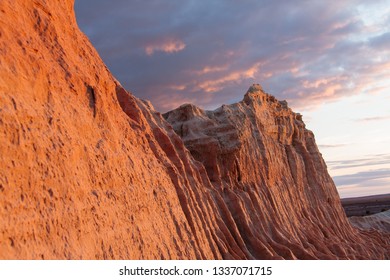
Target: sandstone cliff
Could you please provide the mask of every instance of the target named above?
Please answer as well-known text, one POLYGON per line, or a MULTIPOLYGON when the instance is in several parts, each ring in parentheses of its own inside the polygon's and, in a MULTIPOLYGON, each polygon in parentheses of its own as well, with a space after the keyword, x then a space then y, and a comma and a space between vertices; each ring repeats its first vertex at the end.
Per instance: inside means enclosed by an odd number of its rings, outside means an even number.
POLYGON ((160 259, 345 258, 389 258, 389 238, 374 232, 367 233, 351 227, 342 211, 337 194, 310 132, 306 130, 298 115, 256 87, 249 92, 241 103, 223 107, 214 112, 206 112, 192 105, 184 106, 166 116, 176 130, 147 102, 139 100, 124 89, 112 76, 88 40, 78 29, 73 9, 73 0, 56 1, 34 0, 19 1, 2 0, 0 6, 0 259, 160 259))
MULTIPOLYGON (((167 120, 181 137, 195 159, 203 163, 213 185, 223 197, 246 245, 252 251, 256 251, 255 257, 264 257, 265 252, 270 253, 269 258, 276 251, 278 255, 289 258, 349 258, 354 257, 363 258, 366 253, 371 250, 368 239, 364 242, 368 244, 363 247, 355 241, 363 237, 351 227, 345 217, 336 189, 315 143, 313 133, 305 128, 301 115, 292 112, 285 101, 278 101, 272 96, 264 92, 260 85, 252 85, 241 102, 219 108, 214 111, 205 111, 192 105, 185 105, 164 115, 167 120), (267 249, 256 255, 259 244, 268 244, 267 249)), ((378 233, 371 233, 375 240, 378 233)), ((389 247, 383 251, 388 253, 389 247)))

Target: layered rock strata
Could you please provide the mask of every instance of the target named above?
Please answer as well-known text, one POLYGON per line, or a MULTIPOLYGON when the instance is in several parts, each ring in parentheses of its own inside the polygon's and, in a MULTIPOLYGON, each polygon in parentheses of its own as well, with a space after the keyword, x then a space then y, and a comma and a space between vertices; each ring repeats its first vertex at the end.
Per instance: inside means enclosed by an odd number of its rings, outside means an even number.
POLYGON ((389 257, 388 239, 376 232, 370 233, 352 228, 345 217, 333 184, 315 144, 313 135, 306 128, 298 115, 257 88, 252 88, 241 103, 223 107, 214 112, 206 112, 190 104, 166 115, 176 131, 149 103, 138 99, 124 89, 108 70, 88 40, 78 29, 73 9, 73 0, 56 1, 34 0, 19 1, 2 0, 0 6, 0 259, 221 259, 370 258, 381 259, 389 257))
MULTIPOLYGON (((376 242, 381 239, 378 233, 373 233, 365 242, 364 249, 357 241, 366 234, 351 228, 341 206, 337 191, 315 142, 313 133, 305 128, 301 115, 292 112, 285 101, 278 101, 271 95, 264 92, 260 85, 252 85, 242 101, 231 105, 224 105, 214 111, 205 111, 191 104, 186 104, 163 115, 181 137, 195 159, 204 165, 211 183, 222 196, 247 247, 256 258, 269 257, 275 254, 288 258, 362 258, 370 250, 376 251, 376 242)), ((386 240, 382 257, 388 256, 388 242, 386 240)))

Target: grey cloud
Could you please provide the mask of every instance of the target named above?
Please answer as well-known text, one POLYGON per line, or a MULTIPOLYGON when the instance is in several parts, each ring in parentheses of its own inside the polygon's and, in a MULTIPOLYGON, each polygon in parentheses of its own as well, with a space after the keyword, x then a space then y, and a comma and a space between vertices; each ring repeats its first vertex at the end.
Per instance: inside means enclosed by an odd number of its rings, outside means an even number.
POLYGON ((370 39, 370 46, 374 48, 375 49, 389 50, 390 48, 390 32, 387 32, 375 37, 374 37, 370 39))
POLYGON ((336 148, 338 148, 346 146, 348 144, 336 144, 332 145, 322 144, 321 146, 321 144, 317 146, 321 149, 336 148))
POLYGON ((370 36, 362 34, 362 21, 357 15, 353 7, 364 2, 355 0, 345 1, 295 1, 254 1, 217 0, 209 1, 154 0, 148 1, 133 0, 129 1, 76 0, 76 12, 81 29, 87 34, 114 75, 123 83, 125 87, 141 98, 150 99, 157 109, 166 111, 173 108, 177 100, 190 100, 198 105, 208 108, 240 100, 251 83, 256 82, 262 83, 264 89, 282 99, 286 99, 295 107, 302 108, 318 104, 327 99, 335 99, 351 94, 363 84, 371 81, 375 77, 365 77, 369 67, 374 68, 377 64, 371 53, 379 48, 384 54, 389 52, 382 46, 388 42, 386 32, 381 36, 370 36), (155 44, 168 38, 180 40, 187 46, 176 53, 157 52, 149 56, 145 52, 145 47, 149 44, 155 44), (222 85, 209 91, 201 87, 209 80, 223 81, 222 85), (231 74, 248 71, 253 65, 258 65, 257 71, 252 75, 240 75, 236 77, 231 74), (195 74, 206 67, 218 67, 223 70, 207 73, 203 75, 195 74))
POLYGON ((389 165, 390 163, 390 154, 380 154, 376 155, 373 155, 369 157, 356 159, 349 160, 333 161, 328 161, 327 163, 331 169, 335 170, 338 169, 344 169, 358 167, 366 166, 367 167, 372 166, 385 165, 389 165))
MULTIPOLYGON (((390 184, 390 173, 390 169, 377 169, 379 170, 374 170, 363 172, 358 172, 358 173, 339 176, 334 176, 333 178, 335 182, 336 186, 351 185, 358 185, 362 187, 365 186, 367 187, 372 186, 377 186, 381 185, 390 184)), ((390 191, 390 185, 389 186, 389 193, 390 191)))
POLYGON ((390 119, 390 116, 376 116, 372 117, 368 117, 360 119, 357 119, 354 121, 359 122, 369 122, 382 121, 390 119))

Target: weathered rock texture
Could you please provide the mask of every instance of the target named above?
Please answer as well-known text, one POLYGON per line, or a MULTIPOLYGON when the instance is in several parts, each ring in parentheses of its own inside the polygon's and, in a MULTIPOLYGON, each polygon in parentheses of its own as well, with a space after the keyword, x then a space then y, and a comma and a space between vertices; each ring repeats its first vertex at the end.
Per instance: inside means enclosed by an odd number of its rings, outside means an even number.
POLYGON ((375 229, 384 232, 390 233, 390 210, 387 211, 368 216, 359 217, 355 216, 349 218, 350 222, 356 227, 366 230, 370 230, 375 229))
POLYGON ((264 92, 259 85, 252 85, 241 102, 219 108, 214 111, 205 111, 193 105, 187 104, 163 115, 181 137, 193 156, 205 166, 210 180, 217 191, 223 198, 246 246, 255 258, 271 258, 276 255, 286 258, 361 258, 382 251, 382 258, 389 255, 388 241, 384 242, 384 250, 378 249, 378 233, 372 233, 372 237, 363 237, 366 233, 360 233, 350 226, 342 209, 337 191, 315 142, 313 133, 305 128, 301 115, 292 112, 285 101, 278 101, 272 96, 264 92))
POLYGON ((73 0, 54 1, 36 0, 17 1, 1 0, 0 8, 0 259, 171 259, 332 258, 389 258, 388 240, 377 232, 369 233, 352 228, 343 214, 337 194, 310 132, 306 130, 298 115, 256 88, 240 103, 207 113, 193 106, 185 106, 167 116, 194 156, 185 147, 182 140, 160 114, 154 111, 151 105, 132 96, 113 78, 86 37, 78 30, 73 9, 73 0))

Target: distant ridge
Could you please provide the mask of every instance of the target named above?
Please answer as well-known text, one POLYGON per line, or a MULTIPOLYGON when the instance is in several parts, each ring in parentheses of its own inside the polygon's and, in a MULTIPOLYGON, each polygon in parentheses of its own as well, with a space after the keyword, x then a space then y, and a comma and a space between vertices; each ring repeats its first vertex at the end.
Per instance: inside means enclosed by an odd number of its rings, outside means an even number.
POLYGON ((340 200, 342 204, 348 217, 353 216, 365 216, 374 214, 386 211, 390 209, 390 194, 383 194, 381 195, 377 195, 360 197, 344 198, 340 200))

